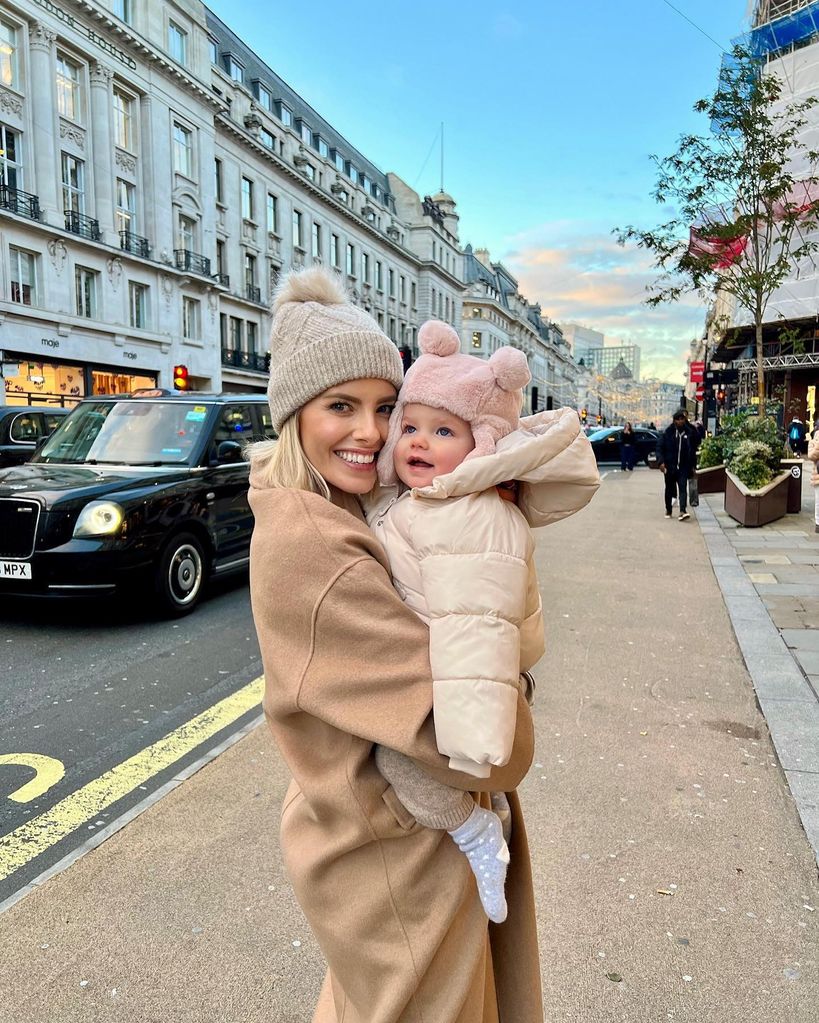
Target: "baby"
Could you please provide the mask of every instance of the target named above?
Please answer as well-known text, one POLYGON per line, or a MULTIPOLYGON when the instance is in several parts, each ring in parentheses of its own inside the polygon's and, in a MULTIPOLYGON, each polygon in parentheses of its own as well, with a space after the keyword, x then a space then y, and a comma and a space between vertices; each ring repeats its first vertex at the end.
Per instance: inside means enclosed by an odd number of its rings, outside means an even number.
MULTIPOLYGON (((543 626, 531 531, 519 509, 496 489, 506 480, 516 478, 525 461, 529 470, 555 453, 554 447, 530 438, 524 462, 513 445, 507 454, 496 450, 496 442, 518 428, 523 389, 530 377, 524 353, 511 348, 500 349, 487 361, 461 354, 457 332, 441 321, 429 321, 418 332, 422 354, 408 372, 391 419, 388 439, 377 464, 382 485, 402 484, 400 496, 368 515, 369 523, 388 553, 394 585, 407 604, 429 625, 434 721, 438 748, 453 769, 485 779, 493 766, 507 763, 513 743, 521 678, 544 654, 543 626)), ((433 780, 404 755, 376 746, 376 763, 402 803, 423 826, 446 830, 467 857, 476 878, 481 901, 489 919, 500 923, 507 915, 504 887, 509 854, 501 817, 511 818, 505 794, 492 794, 493 812, 479 806, 471 795, 433 780)))

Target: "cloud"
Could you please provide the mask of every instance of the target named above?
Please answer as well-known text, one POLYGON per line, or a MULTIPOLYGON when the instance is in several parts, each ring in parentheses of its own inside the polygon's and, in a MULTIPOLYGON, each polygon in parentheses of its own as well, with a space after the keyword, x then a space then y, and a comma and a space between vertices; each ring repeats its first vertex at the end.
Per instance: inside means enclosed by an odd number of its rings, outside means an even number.
POLYGON ((559 322, 574 321, 603 332, 608 339, 637 344, 641 347, 641 371, 643 376, 656 376, 676 382, 683 376, 691 339, 702 334, 705 310, 698 296, 688 296, 677 303, 653 308, 646 306, 647 288, 656 278, 649 255, 637 248, 621 248, 605 226, 564 220, 545 224, 508 239, 499 258, 518 279, 521 292, 531 301, 539 301, 546 315, 559 322))

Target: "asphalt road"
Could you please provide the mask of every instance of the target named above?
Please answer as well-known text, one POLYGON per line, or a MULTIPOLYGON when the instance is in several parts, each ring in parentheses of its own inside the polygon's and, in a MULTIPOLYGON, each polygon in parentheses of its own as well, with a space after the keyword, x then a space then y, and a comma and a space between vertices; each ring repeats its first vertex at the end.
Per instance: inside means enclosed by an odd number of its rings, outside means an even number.
POLYGON ((56 826, 44 813, 64 819, 43 843, 46 847, 0 881, 0 904, 149 796, 189 763, 197 760, 258 714, 258 706, 220 725, 230 714, 215 721, 216 732, 200 742, 196 731, 164 753, 167 766, 143 781, 134 771, 108 790, 121 796, 89 820, 62 801, 135 757, 150 760, 152 746, 227 697, 261 675, 261 663, 251 617, 246 573, 220 583, 191 616, 173 621, 157 619, 148 606, 94 602, 0 601, 0 867, 5 853, 1 839, 30 821, 48 831, 56 826), (61 771, 65 773, 42 794, 19 803, 10 797, 38 776, 44 785, 61 771), (36 761, 40 775, 35 776, 30 755, 49 758, 36 761), (55 842, 51 840, 61 829, 68 832, 55 842))

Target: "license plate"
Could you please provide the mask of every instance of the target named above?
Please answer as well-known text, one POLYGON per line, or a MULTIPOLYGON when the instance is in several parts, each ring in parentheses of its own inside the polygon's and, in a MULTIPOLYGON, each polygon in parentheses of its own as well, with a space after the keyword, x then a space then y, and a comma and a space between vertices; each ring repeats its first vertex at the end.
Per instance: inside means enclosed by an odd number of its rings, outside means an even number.
POLYGON ((32 579, 31 564, 26 562, 10 561, 6 561, 0 560, 0 579, 27 579, 32 579))

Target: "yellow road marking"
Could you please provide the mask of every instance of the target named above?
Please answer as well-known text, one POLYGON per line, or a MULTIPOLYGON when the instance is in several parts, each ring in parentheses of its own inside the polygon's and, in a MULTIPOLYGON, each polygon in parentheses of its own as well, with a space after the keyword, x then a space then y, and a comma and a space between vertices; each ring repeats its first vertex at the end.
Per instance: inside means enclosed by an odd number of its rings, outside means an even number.
POLYGON ((30 801, 45 793, 50 787, 60 781, 64 775, 65 769, 63 763, 56 759, 45 755, 33 753, 0 754, 0 765, 9 765, 29 767, 36 772, 33 779, 8 795, 8 798, 21 803, 30 801))
POLYGON ((87 784, 38 816, 28 821, 0 839, 0 880, 4 879, 152 777, 171 765, 259 703, 263 694, 264 680, 261 676, 176 729, 156 742, 87 784))

